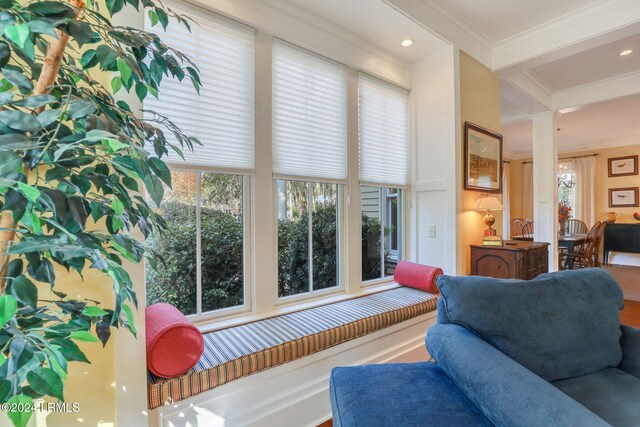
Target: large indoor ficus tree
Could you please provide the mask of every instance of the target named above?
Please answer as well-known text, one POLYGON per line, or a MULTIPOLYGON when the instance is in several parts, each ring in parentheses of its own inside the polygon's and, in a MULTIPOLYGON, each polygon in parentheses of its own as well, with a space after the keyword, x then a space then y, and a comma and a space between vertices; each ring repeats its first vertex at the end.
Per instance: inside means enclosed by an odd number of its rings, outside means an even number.
POLYGON ((127 5, 145 11, 151 23, 166 28, 171 17, 188 27, 188 20, 152 0, 83 0, 57 1, 0 0, 0 403, 9 403, 9 416, 16 426, 25 425, 31 415, 29 404, 45 395, 63 401, 69 362, 89 362, 76 342, 85 341, 107 342, 113 328, 125 328, 136 334, 133 315, 138 305, 131 278, 123 267, 124 260, 139 263, 149 252, 143 243, 130 236, 136 226, 146 238, 154 228, 163 228, 163 222, 143 196, 144 189, 154 203, 160 205, 164 186, 170 186, 171 174, 162 159, 171 150, 192 149, 195 140, 182 133, 167 117, 150 112, 145 120, 125 102, 113 98, 121 89, 134 93, 141 102, 148 96, 157 96, 162 78, 189 79, 198 91, 200 84, 197 69, 186 56, 164 44, 156 34, 113 24, 112 17, 127 5), (57 273, 83 275, 90 268, 107 275, 113 285, 113 304, 104 307, 99 301, 73 298, 63 293, 57 273), (105 72, 112 81, 108 89, 95 78, 105 72))

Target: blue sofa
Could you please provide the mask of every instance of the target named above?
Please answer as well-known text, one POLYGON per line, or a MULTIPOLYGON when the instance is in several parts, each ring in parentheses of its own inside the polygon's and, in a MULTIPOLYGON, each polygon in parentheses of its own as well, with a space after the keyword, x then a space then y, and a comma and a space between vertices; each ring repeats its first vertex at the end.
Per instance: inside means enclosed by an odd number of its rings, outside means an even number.
POLYGON ((442 297, 438 300, 438 323, 429 329, 426 342, 429 352, 437 363, 390 364, 335 368, 331 373, 330 393, 334 427, 386 426, 595 426, 640 426, 640 330, 619 324, 619 311, 623 305, 622 291, 612 276, 603 269, 585 269, 545 274, 531 281, 504 280, 482 277, 439 277, 438 284, 442 297))

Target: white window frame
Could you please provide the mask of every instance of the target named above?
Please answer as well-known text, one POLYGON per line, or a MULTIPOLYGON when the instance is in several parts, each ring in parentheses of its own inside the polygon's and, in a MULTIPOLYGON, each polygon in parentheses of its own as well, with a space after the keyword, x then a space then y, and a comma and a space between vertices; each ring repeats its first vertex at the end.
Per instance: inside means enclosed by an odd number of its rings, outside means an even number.
POLYGON ((251 295, 253 274, 251 237, 252 233, 251 217, 252 207, 252 176, 238 173, 234 174, 204 167, 192 167, 173 164, 168 164, 171 172, 196 173, 196 190, 195 195, 196 217, 196 265, 197 269, 196 282, 196 313, 185 316, 195 324, 244 314, 251 311, 252 304, 251 295), (202 312, 202 237, 201 208, 200 199, 201 195, 200 186, 203 173, 234 175, 240 175, 243 179, 242 213, 243 235, 243 305, 202 312))
MULTIPOLYGON (((336 208, 337 232, 337 255, 336 253, 337 278, 338 282, 336 286, 329 288, 317 290, 313 289, 312 229, 311 228, 313 212, 311 208, 313 204, 311 197, 310 186, 314 183, 322 183, 322 181, 305 181, 307 188, 307 203, 310 208, 309 221, 309 251, 310 255, 309 282, 310 290, 299 294, 281 297, 277 296, 276 306, 286 306, 302 302, 306 302, 312 300, 319 300, 326 297, 345 292, 346 272, 345 263, 340 261, 342 254, 346 253, 345 242, 344 224, 345 220, 345 192, 344 185, 340 184, 330 183, 331 184, 337 185, 336 208)), ((291 181, 291 179, 274 179, 274 201, 279 197, 278 190, 277 181, 291 181)), ((279 294, 279 268, 276 264, 277 277, 276 286, 276 294, 279 294)), ((276 236, 278 236, 278 210, 277 201, 275 205, 276 213, 276 236)))

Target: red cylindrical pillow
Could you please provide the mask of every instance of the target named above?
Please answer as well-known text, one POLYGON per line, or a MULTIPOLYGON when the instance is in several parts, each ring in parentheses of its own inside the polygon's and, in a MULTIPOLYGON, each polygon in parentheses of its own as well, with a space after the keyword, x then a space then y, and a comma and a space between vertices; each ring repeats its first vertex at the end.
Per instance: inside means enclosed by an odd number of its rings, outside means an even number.
POLYGON ((146 334, 147 364, 149 370, 158 377, 171 378, 183 374, 193 367, 200 358, 204 350, 204 340, 200 331, 174 306, 164 303, 157 303, 146 308, 145 312, 146 334))
POLYGON ((405 261, 400 261, 397 265, 395 270, 394 279, 399 284, 432 293, 440 293, 436 285, 436 278, 444 273, 441 268, 428 266, 405 261))

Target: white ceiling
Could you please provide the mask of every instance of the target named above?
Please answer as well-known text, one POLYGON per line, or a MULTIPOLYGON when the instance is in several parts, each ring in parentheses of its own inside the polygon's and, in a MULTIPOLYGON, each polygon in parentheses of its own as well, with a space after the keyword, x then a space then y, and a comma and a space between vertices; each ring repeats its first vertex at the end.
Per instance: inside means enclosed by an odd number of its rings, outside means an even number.
POLYGON ((553 91, 559 91, 626 74, 640 71, 640 33, 573 55, 532 68, 531 71, 553 91), (632 54, 625 56, 619 56, 620 52, 627 49, 635 50, 632 54))
POLYGON ((273 3, 287 3, 328 21, 361 38, 392 55, 404 61, 411 63, 421 59, 444 48, 447 44, 443 40, 381 0, 266 0, 273 3), (413 46, 406 48, 399 44, 406 39, 414 40, 413 46))
MULTIPOLYGON (((640 144, 640 95, 595 104, 585 108, 559 115, 557 119, 558 130, 558 153, 564 153, 597 149, 614 146, 620 146, 640 144)), ((532 123, 530 119, 503 126, 504 148, 505 157, 514 158, 530 157, 532 152, 532 123)))
POLYGON ((603 1, 599 0, 512 0, 425 0, 438 8, 455 16, 488 38, 495 45, 523 32, 532 29, 569 13, 574 13, 579 9, 603 1))

